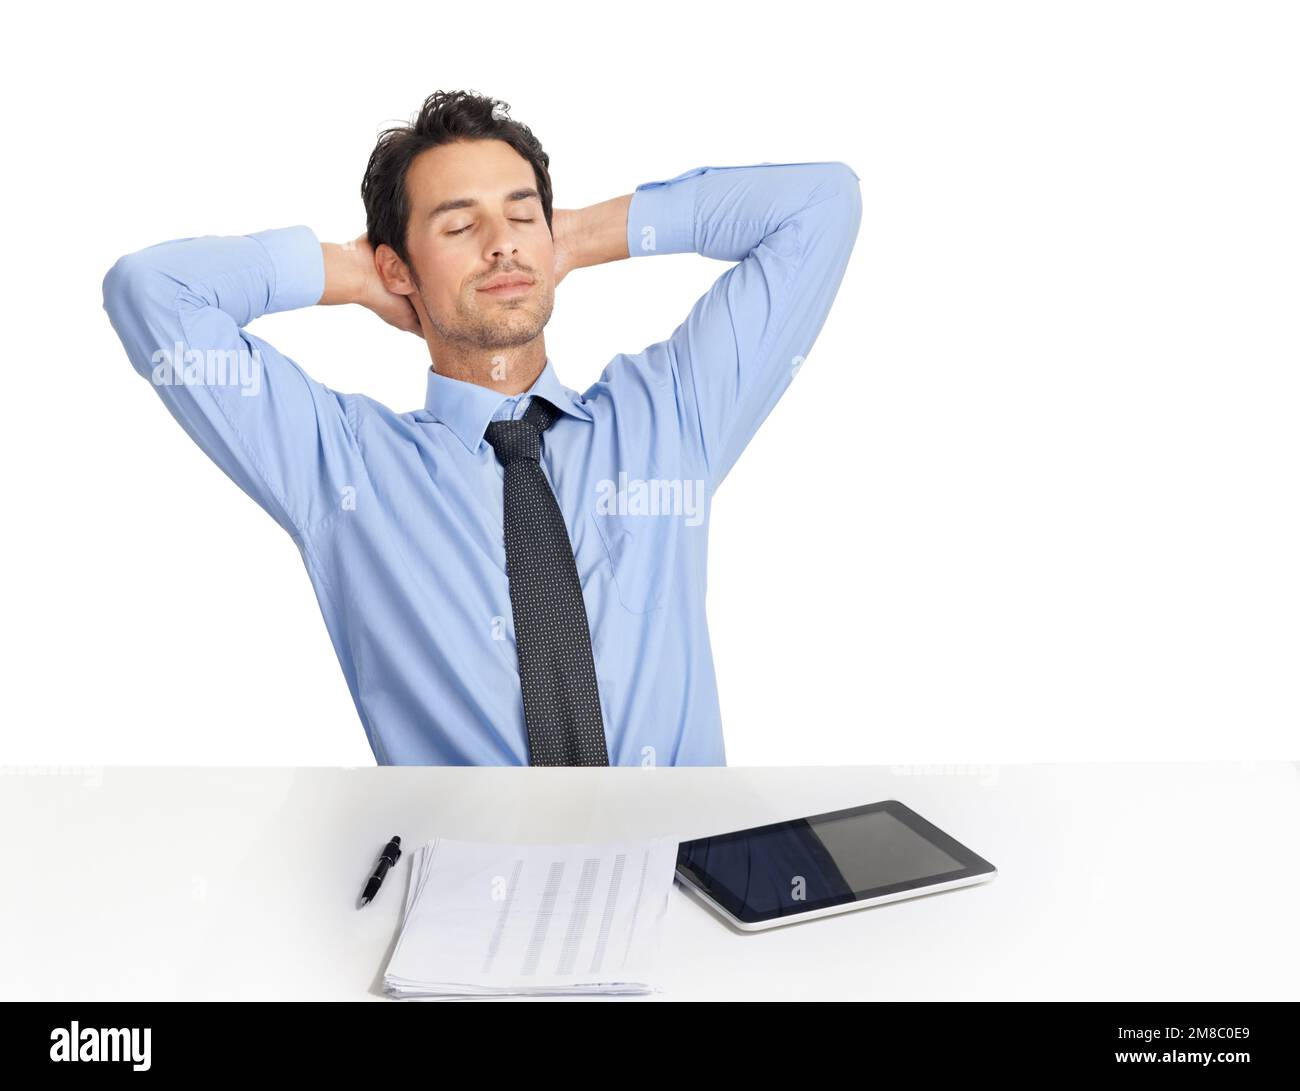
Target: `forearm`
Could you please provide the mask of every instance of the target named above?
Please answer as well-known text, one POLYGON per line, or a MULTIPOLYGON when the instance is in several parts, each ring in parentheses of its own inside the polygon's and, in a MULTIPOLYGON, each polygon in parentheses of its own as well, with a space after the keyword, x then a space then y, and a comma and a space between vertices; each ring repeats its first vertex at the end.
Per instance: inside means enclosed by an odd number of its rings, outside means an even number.
POLYGON ((346 244, 330 243, 321 243, 325 274, 324 291, 319 301, 319 305, 333 305, 365 302, 369 279, 368 260, 355 241, 346 244))
POLYGON ((556 210, 554 218, 556 226, 556 246, 566 252, 568 269, 581 268, 627 258, 629 254, 627 243, 627 224, 631 193, 576 210, 556 210))

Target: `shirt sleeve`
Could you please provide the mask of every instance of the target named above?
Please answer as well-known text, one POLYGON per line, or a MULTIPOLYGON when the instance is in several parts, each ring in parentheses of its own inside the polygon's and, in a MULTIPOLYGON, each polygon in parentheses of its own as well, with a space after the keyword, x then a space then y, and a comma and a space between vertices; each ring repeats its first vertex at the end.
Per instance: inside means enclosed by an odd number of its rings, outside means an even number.
POLYGON ((305 374, 300 366, 244 327, 261 315, 317 304, 324 290, 324 261, 319 241, 309 227, 295 226, 240 236, 207 236, 163 242, 120 258, 103 278, 103 304, 135 370, 149 380, 170 412, 202 450, 251 497, 295 537, 305 536, 313 525, 337 510, 340 492, 353 476, 357 447, 346 399, 305 374))
POLYGON ((629 207, 627 232, 629 256, 690 252, 736 263, 719 277, 668 339, 646 350, 653 364, 671 369, 677 377, 681 415, 688 422, 713 491, 790 384, 822 328, 845 271, 858 232, 862 207, 858 174, 841 161, 696 168, 667 180, 643 183, 635 189, 629 207))

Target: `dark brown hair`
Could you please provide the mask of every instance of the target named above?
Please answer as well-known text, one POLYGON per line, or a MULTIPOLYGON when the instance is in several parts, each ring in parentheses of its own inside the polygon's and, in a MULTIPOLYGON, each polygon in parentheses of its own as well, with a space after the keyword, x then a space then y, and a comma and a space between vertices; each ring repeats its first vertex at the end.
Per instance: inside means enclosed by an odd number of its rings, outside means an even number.
POLYGON ((549 231, 552 225, 552 190, 548 167, 550 159, 529 127, 508 117, 509 104, 467 91, 436 91, 428 97, 410 123, 383 130, 370 157, 361 184, 369 242, 374 248, 386 243, 409 265, 406 237, 410 208, 405 181, 412 160, 426 149, 462 140, 503 140, 531 164, 549 231))

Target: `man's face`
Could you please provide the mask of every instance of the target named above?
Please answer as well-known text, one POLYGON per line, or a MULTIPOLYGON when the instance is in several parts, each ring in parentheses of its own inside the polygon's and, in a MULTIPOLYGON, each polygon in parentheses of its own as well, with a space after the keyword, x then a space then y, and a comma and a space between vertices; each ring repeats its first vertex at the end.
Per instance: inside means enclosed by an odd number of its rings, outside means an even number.
POLYGON ((528 343, 540 333, 551 316, 554 298, 554 251, 531 165, 508 144, 498 140, 476 140, 445 145, 422 152, 410 165, 406 182, 410 211, 406 239, 415 291, 412 302, 440 338, 486 348, 507 347, 528 343), (498 288, 490 287, 501 281, 523 281, 498 288))

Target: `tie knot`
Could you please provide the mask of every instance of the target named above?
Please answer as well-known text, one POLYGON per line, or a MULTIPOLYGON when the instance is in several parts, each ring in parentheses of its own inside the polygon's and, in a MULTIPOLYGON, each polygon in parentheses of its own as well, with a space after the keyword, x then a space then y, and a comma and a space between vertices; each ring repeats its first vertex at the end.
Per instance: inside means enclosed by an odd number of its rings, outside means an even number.
POLYGON ((489 422, 485 434, 486 441, 492 446, 499 461, 506 466, 520 460, 540 462, 541 433, 553 423, 559 411, 548 402, 537 396, 533 396, 523 418, 515 420, 500 420, 489 422))

